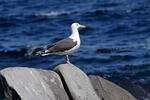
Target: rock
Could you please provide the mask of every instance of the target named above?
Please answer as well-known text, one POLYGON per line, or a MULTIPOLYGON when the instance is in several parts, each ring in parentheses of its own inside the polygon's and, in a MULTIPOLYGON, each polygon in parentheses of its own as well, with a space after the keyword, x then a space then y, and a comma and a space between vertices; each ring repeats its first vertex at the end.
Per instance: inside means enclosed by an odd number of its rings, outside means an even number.
POLYGON ((32 68, 15 67, 13 68, 8 68, 0 71, 1 75, 0 76, 0 100, 21 100, 19 99, 26 100, 69 100, 69 99, 66 92, 65 91, 62 83, 60 78, 58 74, 52 71, 36 69, 32 68), (15 99, 15 95, 16 97, 18 99, 15 99))
MULTIPOLYGON (((133 96, 128 92, 122 88, 117 85, 98 76, 90 75, 89 76, 89 77, 82 71, 78 68, 71 64, 62 64, 53 69, 57 72, 52 71, 36 69, 32 68, 19 67, 7 68, 3 70, 0 71, 0 100, 136 100, 134 96, 133 96)), ((137 95, 143 95, 145 98, 145 90, 138 86, 128 84, 130 83, 123 82, 126 83, 121 85, 124 86, 128 86, 128 88, 133 88, 135 92, 139 94, 137 95)), ((137 100, 143 100, 138 98, 137 100)), ((149 100, 150 99, 145 99, 145 100, 149 100)), ((132 93, 130 90, 129 91, 132 93)))
POLYGON ((78 68, 71 64, 62 64, 58 66, 55 69, 56 72, 58 72, 62 79, 63 81, 64 79, 64 85, 66 88, 67 93, 68 93, 71 100, 101 100, 97 95, 89 79, 85 73, 83 72, 78 68))
POLYGON ((134 97, 128 92, 115 84, 100 77, 99 76, 89 75, 89 77, 92 83, 94 88, 98 95, 100 97, 104 100, 136 100, 136 98, 134 97))
MULTIPOLYGON (((145 89, 138 85, 135 85, 130 82, 129 80, 126 79, 126 78, 122 78, 121 80, 119 80, 118 85, 131 93, 134 97, 136 97, 137 100, 148 100, 147 98, 150 98, 144 89, 145 89)), ((150 100, 150 99, 149 100, 150 100)))
POLYGON ((18 94, 14 89, 9 86, 8 85, 4 77, 0 74, 0 100, 21 100, 20 96, 18 94))

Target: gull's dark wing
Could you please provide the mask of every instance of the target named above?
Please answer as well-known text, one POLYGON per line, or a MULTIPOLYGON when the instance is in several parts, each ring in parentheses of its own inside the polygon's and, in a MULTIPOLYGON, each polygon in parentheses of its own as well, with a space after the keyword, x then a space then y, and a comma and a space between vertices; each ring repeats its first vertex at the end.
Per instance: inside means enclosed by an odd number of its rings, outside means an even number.
POLYGON ((70 49, 77 45, 77 42, 74 42, 73 39, 69 38, 65 38, 67 39, 64 39, 55 43, 56 44, 48 45, 46 48, 45 53, 53 53, 62 52, 70 49))

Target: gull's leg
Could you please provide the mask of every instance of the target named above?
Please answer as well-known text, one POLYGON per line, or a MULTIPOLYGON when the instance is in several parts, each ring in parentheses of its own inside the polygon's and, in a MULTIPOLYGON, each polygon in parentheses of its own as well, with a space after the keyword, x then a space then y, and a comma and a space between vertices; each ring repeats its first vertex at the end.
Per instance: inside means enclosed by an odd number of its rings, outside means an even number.
POLYGON ((66 60, 68 64, 70 64, 69 57, 70 56, 66 55, 66 60))

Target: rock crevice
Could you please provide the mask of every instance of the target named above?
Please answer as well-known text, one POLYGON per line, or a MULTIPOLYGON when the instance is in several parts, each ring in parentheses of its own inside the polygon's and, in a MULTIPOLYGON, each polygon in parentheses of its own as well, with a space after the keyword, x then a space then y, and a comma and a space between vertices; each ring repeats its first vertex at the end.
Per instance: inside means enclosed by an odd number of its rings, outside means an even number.
POLYGON ((60 72, 56 71, 60 77, 65 90, 69 98, 69 100, 73 100, 73 98, 66 83, 64 78, 63 77, 63 76, 60 72))

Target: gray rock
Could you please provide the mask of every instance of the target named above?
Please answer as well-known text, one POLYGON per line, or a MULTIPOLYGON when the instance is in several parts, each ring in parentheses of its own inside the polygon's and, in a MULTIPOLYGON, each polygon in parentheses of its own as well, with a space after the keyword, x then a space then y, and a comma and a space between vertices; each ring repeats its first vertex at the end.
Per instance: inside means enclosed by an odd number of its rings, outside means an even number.
MULTIPOLYGON (((98 76, 90 75, 89 76, 89 77, 82 71, 78 68, 71 64, 62 64, 53 69, 57 72, 52 71, 36 69, 32 68, 18 67, 8 68, 0 71, 0 100, 136 100, 134 96, 133 96, 128 92, 127 91, 111 82, 104 79, 98 76)), ((144 89, 138 86, 134 87, 133 87, 139 95, 142 95, 146 97, 144 89)), ((124 85, 128 86, 128 83, 124 85)), ((130 88, 132 87, 130 84, 130 88)), ((147 100, 149 99, 144 99, 147 100)))
POLYGON ((92 83, 94 88, 98 95, 100 97, 104 100, 135 100, 137 99, 130 94, 130 93, 118 86, 113 83, 102 78, 98 76, 90 75, 89 76, 89 77, 92 83))
POLYGON ((65 91, 60 78, 58 74, 52 71, 43 70, 30 68, 16 67, 14 68, 8 68, 0 71, 0 81, 1 81, 0 91, 2 91, 2 95, 0 100, 21 100, 19 99, 25 100, 69 100, 69 99, 66 92, 65 91), (18 99, 12 98, 16 95, 18 98, 18 99))
POLYGON ((89 79, 85 73, 83 72, 78 68, 71 64, 62 64, 58 66, 55 69, 56 72, 58 72, 65 84, 64 84, 66 88, 66 90, 68 93, 70 97, 70 99, 77 100, 101 100, 97 95, 89 79))
POLYGON ((0 74, 0 100, 21 100, 20 96, 18 94, 15 90, 8 85, 4 77, 0 74))

